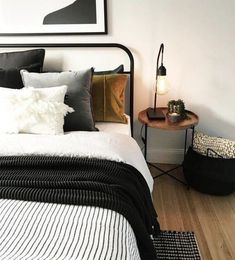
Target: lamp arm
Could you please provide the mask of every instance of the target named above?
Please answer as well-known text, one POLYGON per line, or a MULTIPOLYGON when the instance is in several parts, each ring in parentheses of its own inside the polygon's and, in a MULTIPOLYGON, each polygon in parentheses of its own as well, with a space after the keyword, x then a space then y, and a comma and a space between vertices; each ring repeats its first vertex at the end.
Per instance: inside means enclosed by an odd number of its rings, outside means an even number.
POLYGON ((156 74, 156 80, 158 75, 159 61, 160 55, 162 52, 161 63, 162 65, 163 63, 163 57, 164 49, 164 45, 163 42, 160 46, 160 47, 157 58, 156 74))
MULTIPOLYGON (((164 46, 163 42, 160 46, 160 47, 157 58, 156 74, 156 79, 157 81, 158 73, 159 63, 159 59, 162 52, 161 63, 162 65, 163 63, 163 56, 164 50, 164 46)), ((157 94, 157 83, 156 86, 154 98, 154 111, 156 111, 157 94)))

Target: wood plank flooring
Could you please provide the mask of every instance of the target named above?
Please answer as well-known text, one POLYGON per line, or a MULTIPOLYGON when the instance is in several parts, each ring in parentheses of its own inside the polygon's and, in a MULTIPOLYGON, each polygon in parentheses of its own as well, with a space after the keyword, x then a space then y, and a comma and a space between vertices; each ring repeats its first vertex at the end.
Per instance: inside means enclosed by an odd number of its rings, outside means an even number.
MULTIPOLYGON (((201 193, 196 191, 191 188, 189 190, 183 185, 179 183, 167 176, 163 176, 155 180, 154 184, 153 197, 154 205, 157 211, 160 224, 162 230, 193 231, 196 235, 200 250, 203 260, 235 260, 235 192, 228 196, 213 196, 201 193)), ((183 179, 182 169, 179 169, 174 172, 174 175, 182 179, 183 179)), ((153 176, 159 173, 156 169, 152 167, 150 169, 153 176)), ((173 165, 157 165, 168 170, 173 165)))

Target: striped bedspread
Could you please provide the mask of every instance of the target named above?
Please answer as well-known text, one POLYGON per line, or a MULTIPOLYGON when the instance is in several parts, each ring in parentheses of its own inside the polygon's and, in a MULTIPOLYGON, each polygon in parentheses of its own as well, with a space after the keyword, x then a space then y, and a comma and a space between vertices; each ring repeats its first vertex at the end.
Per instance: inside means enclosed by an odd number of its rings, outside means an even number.
POLYGON ((140 258, 135 236, 129 223, 122 215, 111 210, 94 207, 70 205, 47 203, 32 202, 1 199, 0 202, 0 260, 51 260, 62 259, 66 260, 79 259, 104 260, 108 259, 127 260, 139 260, 140 258))
POLYGON ((149 235, 159 232, 159 227, 148 187, 142 175, 133 167, 124 163, 92 158, 33 156, 8 156, 0 158, 0 260, 83 259, 146 259, 151 260, 155 259, 155 252, 149 235))

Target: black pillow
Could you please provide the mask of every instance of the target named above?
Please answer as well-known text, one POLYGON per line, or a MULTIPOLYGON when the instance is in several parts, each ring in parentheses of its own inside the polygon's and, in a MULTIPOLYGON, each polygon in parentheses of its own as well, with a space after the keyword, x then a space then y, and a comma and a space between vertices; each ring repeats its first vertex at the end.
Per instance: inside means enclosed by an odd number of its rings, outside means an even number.
POLYGON ((98 72, 94 71, 94 75, 101 75, 110 74, 123 73, 124 71, 124 67, 125 66, 121 65, 119 66, 115 69, 114 70, 102 71, 96 71, 98 72))
POLYGON ((41 70, 41 64, 37 63, 38 64, 33 64, 29 66, 20 67, 19 69, 15 68, 5 69, 0 69, 0 87, 3 87, 15 89, 19 89, 24 87, 20 73, 20 69, 24 69, 31 72, 37 72, 41 70))
POLYGON ((42 70, 45 54, 45 50, 43 49, 34 49, 32 50, 23 51, 15 52, 10 52, 0 53, 0 68, 4 69, 19 68, 26 66, 29 66, 33 64, 40 64, 40 71, 37 72, 41 72, 42 70))

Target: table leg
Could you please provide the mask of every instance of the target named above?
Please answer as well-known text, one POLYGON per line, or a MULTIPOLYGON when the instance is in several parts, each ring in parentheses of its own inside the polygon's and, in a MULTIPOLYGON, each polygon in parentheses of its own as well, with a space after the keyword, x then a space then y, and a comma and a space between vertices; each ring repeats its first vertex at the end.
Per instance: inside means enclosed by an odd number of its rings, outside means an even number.
POLYGON ((185 158, 187 147, 187 142, 188 134, 187 136, 188 132, 188 129, 186 129, 185 132, 185 136, 184 149, 184 158, 185 158))
POLYGON ((194 139, 195 127, 193 125, 192 130, 192 137, 191 144, 193 150, 194 139))
POLYGON ((147 129, 148 127, 146 123, 145 126, 145 133, 144 148, 144 157, 147 162, 147 129))

